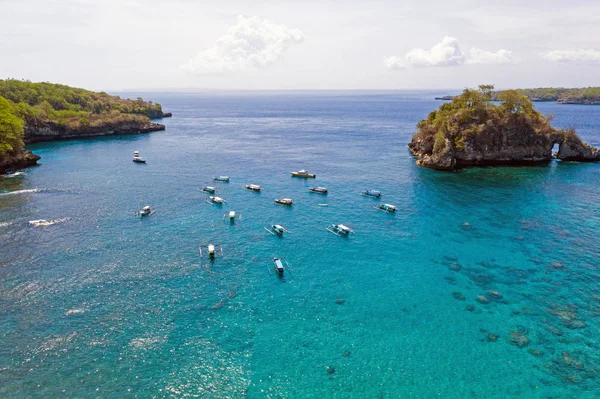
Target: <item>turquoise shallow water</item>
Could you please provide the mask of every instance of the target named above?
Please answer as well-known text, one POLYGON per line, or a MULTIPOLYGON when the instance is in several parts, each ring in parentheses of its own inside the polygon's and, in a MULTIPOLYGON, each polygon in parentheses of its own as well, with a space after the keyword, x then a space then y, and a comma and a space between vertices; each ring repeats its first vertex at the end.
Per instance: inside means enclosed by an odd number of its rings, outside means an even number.
MULTIPOLYGON (((438 105, 431 93, 326 93, 150 94, 175 116, 165 121, 167 131, 144 135, 31 145, 42 158, 42 166, 25 170, 23 175, 0 180, 0 398, 49 397, 372 398, 592 398, 600 396, 599 279, 597 230, 600 226, 600 165, 554 162, 547 167, 470 169, 457 173, 441 173, 416 167, 406 148, 417 122, 438 105), (199 188, 221 173, 232 176, 229 184, 215 184, 228 203, 221 207, 209 205, 199 188), (369 186, 384 191, 383 201, 399 206, 396 216, 373 209, 380 201, 359 195, 369 186), (198 243, 222 242, 224 253, 213 262, 199 258, 198 243), (285 256, 292 268, 283 280, 269 273, 270 256, 285 256), (357 232, 347 240, 324 231, 329 223, 349 223, 357 232), (263 226, 281 222, 292 232, 281 239, 267 233, 263 226), (289 171, 304 168, 318 174, 315 181, 290 178, 289 171), (157 212, 143 221, 133 214, 148 202, 157 212), (286 195, 296 201, 291 209, 273 205, 273 199, 286 195), (221 220, 229 208, 243 215, 234 225, 221 220), (326 197, 306 192, 310 185, 323 185, 331 191, 326 197), (40 219, 59 220, 55 225, 34 227, 27 222, 40 219), (146 166, 130 162, 135 149, 148 159, 146 166), (248 183, 260 184, 265 190, 258 194, 242 189, 248 183), (525 336, 530 343, 520 349, 509 341, 525 336), (486 305, 475 300, 481 294, 493 299, 486 305), (491 298, 489 290, 501 292, 502 299, 491 298)), ((555 126, 575 126, 587 142, 600 143, 600 107, 537 104, 543 112, 555 114, 555 126)))

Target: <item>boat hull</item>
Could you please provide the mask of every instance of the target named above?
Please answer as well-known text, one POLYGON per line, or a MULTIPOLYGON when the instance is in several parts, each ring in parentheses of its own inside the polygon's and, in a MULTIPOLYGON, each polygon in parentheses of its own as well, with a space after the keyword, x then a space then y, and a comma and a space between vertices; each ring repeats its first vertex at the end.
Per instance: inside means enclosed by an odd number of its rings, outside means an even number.
POLYGON ((316 174, 303 174, 296 172, 291 172, 292 177, 307 178, 316 178, 316 174))

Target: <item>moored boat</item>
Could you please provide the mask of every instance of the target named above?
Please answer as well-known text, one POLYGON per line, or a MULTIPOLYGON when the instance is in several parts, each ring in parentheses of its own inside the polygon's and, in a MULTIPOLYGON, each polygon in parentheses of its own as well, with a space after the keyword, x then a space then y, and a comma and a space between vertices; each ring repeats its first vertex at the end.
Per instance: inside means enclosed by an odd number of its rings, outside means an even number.
POLYGON ((213 244, 210 243, 206 244, 201 244, 200 243, 199 248, 200 258, 201 256, 202 258, 205 253, 210 257, 208 258, 213 259, 217 256, 216 255, 218 252, 223 253, 222 245, 220 244, 213 244))
POLYGON ((355 233, 353 229, 343 224, 331 224, 325 229, 328 231, 339 236, 347 236, 351 233, 355 233))
POLYGON ((146 216, 150 215, 152 212, 151 206, 147 205, 142 208, 142 209, 138 211, 138 214, 143 217, 146 216))
POLYGON ((284 271, 284 266, 281 259, 279 258, 274 258, 273 260, 274 264, 274 268, 278 275, 283 275, 284 271))
POLYGON ((230 211, 224 214, 223 218, 226 219, 228 219, 233 223, 237 217, 238 220, 241 220, 241 215, 237 213, 233 210, 230 210, 230 211))
POLYGON ((316 178, 316 174, 311 174, 306 170, 302 169, 304 170, 294 171, 296 172, 290 172, 293 177, 310 178, 316 178))
POLYGON ((216 192, 216 188, 211 186, 206 186, 202 188, 202 191, 209 193, 214 193, 216 192))
POLYGON ((387 204, 382 204, 375 207, 376 209, 384 211, 389 213, 393 213, 397 211, 397 207, 393 205, 389 204, 385 203, 387 204))
POLYGON ((282 233, 289 233, 289 230, 288 230, 281 225, 277 224, 273 225, 269 226, 271 227, 265 227, 265 230, 274 235, 277 234, 281 236, 284 234, 282 233))
POLYGON ((228 176, 218 176, 214 178, 213 177, 213 181, 224 182, 228 182, 230 181, 230 177, 228 176))
POLYGON ((140 163, 146 163, 146 160, 140 157, 139 152, 140 151, 134 151, 133 160, 133 162, 140 163))
POLYGON ((293 200, 289 198, 282 198, 278 199, 275 199, 275 203, 286 206, 290 206, 293 204, 293 200))
POLYGON ((222 204, 227 202, 226 200, 220 197, 216 196, 209 196, 210 203, 211 202, 215 204, 222 204))
POLYGON ((362 192, 362 195, 367 196, 378 198, 382 196, 382 195, 381 191, 370 189, 369 189, 362 192))
POLYGON ((248 184, 244 187, 247 189, 252 191, 256 191, 257 192, 262 190, 262 188, 258 185, 252 184, 248 184))
POLYGON ((328 189, 324 187, 312 187, 308 189, 310 190, 308 191, 321 194, 326 194, 328 193, 328 189))

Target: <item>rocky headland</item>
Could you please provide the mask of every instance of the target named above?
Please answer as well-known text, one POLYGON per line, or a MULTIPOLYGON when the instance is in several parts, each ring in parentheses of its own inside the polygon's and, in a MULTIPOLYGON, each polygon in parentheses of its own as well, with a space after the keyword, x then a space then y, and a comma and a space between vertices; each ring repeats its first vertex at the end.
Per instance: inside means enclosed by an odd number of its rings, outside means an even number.
POLYGON ((553 128, 550 123, 551 120, 535 110, 530 100, 519 92, 514 90, 505 91, 499 98, 501 104, 493 104, 492 99, 492 86, 480 86, 479 90, 466 90, 450 102, 441 105, 438 110, 431 112, 426 120, 419 122, 418 130, 409 144, 410 151, 418 157, 417 165, 440 170, 456 170, 470 166, 513 165, 531 165, 549 163, 554 157, 566 161, 593 162, 600 160, 599 150, 583 142, 573 130, 561 130, 553 128), (555 143, 560 147, 557 154, 551 153, 555 143))
POLYGON ((151 132, 165 130, 165 125, 152 122, 145 118, 134 119, 121 121, 109 121, 83 126, 66 126, 51 122, 47 122, 41 125, 33 126, 27 126, 24 131, 23 140, 25 144, 30 144, 38 142, 64 140, 114 135, 137 134, 149 133, 151 132))
POLYGON ((150 120, 173 116, 163 111, 161 105, 138 98, 134 100, 125 99, 102 92, 98 93, 62 85, 47 83, 33 83, 28 81, 10 80, 0 80, 0 174, 6 170, 26 167, 36 164, 40 157, 25 149, 23 145, 44 141, 51 141, 126 134, 140 134, 165 130, 165 126, 150 120))

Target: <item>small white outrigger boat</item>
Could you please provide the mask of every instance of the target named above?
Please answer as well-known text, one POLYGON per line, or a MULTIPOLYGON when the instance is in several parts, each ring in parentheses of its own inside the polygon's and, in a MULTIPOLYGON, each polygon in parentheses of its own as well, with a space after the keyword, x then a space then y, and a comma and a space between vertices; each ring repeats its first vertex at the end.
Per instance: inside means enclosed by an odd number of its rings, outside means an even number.
POLYGON ((316 174, 311 174, 307 171, 309 170, 302 169, 304 170, 294 171, 296 172, 290 172, 293 177, 308 178, 316 178, 316 174))
POLYGON ((262 188, 258 185, 253 184, 249 184, 244 187, 249 190, 258 192, 262 190, 262 188))
POLYGON ((387 212, 388 213, 394 213, 397 211, 397 207, 393 205, 389 204, 385 203, 387 204, 382 204, 375 207, 375 209, 376 209, 387 212))
POLYGON ((229 219, 232 224, 235 220, 236 219, 240 220, 242 219, 240 214, 237 214, 234 210, 230 210, 230 211, 224 214, 223 219, 229 219))
POLYGON ((140 163, 146 163, 146 160, 140 157, 139 152, 140 151, 134 151, 133 160, 133 162, 140 163))
POLYGON ((370 189, 369 189, 362 192, 362 195, 367 196, 378 198, 382 196, 383 195, 381 192, 381 191, 370 189))
POLYGON ((209 199, 208 197, 207 202, 220 205, 227 202, 226 200, 220 197, 216 196, 209 196, 209 199))
POLYGON ((155 211, 148 205, 145 206, 136 213, 142 217, 150 215, 155 211))
POLYGON ((274 200, 275 203, 286 206, 291 206, 293 203, 293 199, 287 198, 282 198, 274 200))
POLYGON ((206 186, 202 188, 202 191, 209 193, 214 193, 216 192, 216 188, 212 186, 206 186))
POLYGON ((328 193, 328 189, 324 187, 312 187, 308 189, 310 190, 308 191, 321 194, 326 194, 328 193))
POLYGON ((276 225, 272 225, 269 227, 264 227, 266 231, 273 235, 276 235, 283 236, 283 233, 289 233, 289 230, 278 224, 274 224, 276 225))
POLYGON ((228 176, 218 176, 214 178, 213 177, 213 181, 224 182, 228 182, 230 181, 230 177, 228 176))
POLYGON ((289 272, 289 266, 288 262, 284 259, 282 258, 274 257, 273 260, 273 264, 274 264, 273 268, 269 268, 269 274, 273 274, 271 272, 272 269, 278 276, 282 277, 286 268, 289 272))
POLYGON ((347 237, 350 233, 354 233, 354 230, 351 228, 342 224, 331 224, 325 229, 328 231, 334 234, 339 236, 343 236, 347 237))
POLYGON ((223 253, 222 246, 221 244, 212 244, 208 243, 210 244, 201 244, 199 245, 199 249, 200 257, 204 257, 202 256, 206 253, 208 255, 210 259, 214 259, 216 256, 217 252, 223 253), (219 247, 217 250, 217 246, 219 247))

